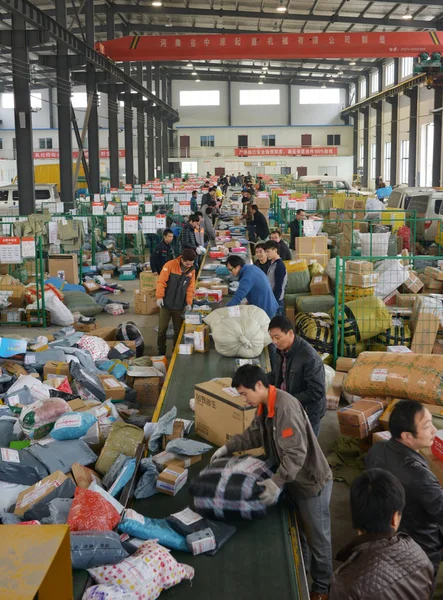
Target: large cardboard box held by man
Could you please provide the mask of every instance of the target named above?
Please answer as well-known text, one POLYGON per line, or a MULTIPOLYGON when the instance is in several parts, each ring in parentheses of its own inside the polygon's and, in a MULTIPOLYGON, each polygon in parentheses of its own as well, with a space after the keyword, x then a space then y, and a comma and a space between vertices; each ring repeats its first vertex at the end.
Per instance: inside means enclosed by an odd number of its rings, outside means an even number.
POLYGON ((219 378, 221 379, 195 384, 195 430, 198 435, 210 442, 222 447, 233 436, 246 430, 254 418, 256 412, 254 408, 248 406, 242 396, 238 394, 236 390, 231 387, 232 378, 219 378))

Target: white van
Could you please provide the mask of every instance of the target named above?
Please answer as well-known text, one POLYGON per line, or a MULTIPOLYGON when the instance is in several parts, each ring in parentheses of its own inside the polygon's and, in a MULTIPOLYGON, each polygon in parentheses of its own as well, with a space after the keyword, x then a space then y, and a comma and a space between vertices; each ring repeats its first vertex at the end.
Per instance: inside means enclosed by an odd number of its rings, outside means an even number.
POLYGON ((340 177, 323 175, 325 176, 302 176, 297 180, 306 183, 311 183, 320 185, 324 185, 327 187, 332 187, 333 190, 337 192, 346 192, 354 194, 359 194, 365 196, 373 196, 374 194, 370 192, 366 191, 362 191, 355 188, 345 179, 340 177))
MULTIPOLYGON (((0 214, 9 215, 18 214, 19 206, 18 184, 13 184, 1 187, 0 188, 0 214)), ((35 192, 35 208, 37 212, 41 212, 45 204, 60 202, 60 197, 56 184, 37 184, 34 186, 35 192)))
POLYGON ((438 221, 442 220, 443 210, 442 202, 443 200, 443 191, 439 191, 432 188, 427 188, 409 187, 404 185, 395 187, 387 200, 387 207, 392 208, 399 208, 408 211, 416 211, 417 221, 417 235, 425 241, 430 242, 434 241, 438 232, 438 221))

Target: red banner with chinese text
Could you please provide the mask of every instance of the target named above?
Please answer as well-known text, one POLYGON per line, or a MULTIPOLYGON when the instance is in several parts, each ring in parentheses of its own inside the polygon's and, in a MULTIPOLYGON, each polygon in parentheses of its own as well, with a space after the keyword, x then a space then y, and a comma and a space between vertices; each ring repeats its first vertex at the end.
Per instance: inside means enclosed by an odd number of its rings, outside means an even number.
POLYGON ((376 58, 413 56, 425 51, 430 52, 443 51, 443 32, 431 31, 427 32, 383 32, 292 34, 227 34, 164 36, 127 36, 97 44, 95 49, 116 61, 158 61, 204 59, 249 59, 356 58, 376 58))
POLYGON ((338 150, 337 147, 285 147, 281 148, 275 147, 267 148, 235 148, 234 152, 235 156, 240 157, 263 156, 334 156, 338 154, 338 150))
MULTIPOLYGON (((59 150, 45 150, 41 151, 37 151, 33 153, 33 159, 59 159, 60 155, 59 150)), ((109 158, 110 154, 109 149, 104 149, 99 151, 100 158, 109 158)), ((118 154, 120 159, 125 157, 125 149, 119 149, 118 154)), ((78 149, 72 152, 72 156, 74 159, 78 158, 79 153, 78 149)), ((84 156, 88 159, 88 151, 86 148, 84 151, 84 156)))

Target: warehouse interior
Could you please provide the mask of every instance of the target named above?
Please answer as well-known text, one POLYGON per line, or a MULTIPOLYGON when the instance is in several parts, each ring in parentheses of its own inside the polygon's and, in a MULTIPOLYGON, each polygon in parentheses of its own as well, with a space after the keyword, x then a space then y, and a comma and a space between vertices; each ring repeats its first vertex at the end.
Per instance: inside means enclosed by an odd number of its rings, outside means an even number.
MULTIPOLYGON (((443 4, 436 0, 228 0, 203 3, 198 0, 0 0, 0 520, 5 543, 0 552, 0 598, 107 600, 206 596, 316 600, 366 598, 361 588, 352 596, 348 572, 336 555, 361 531, 352 520, 350 489, 381 444, 400 444, 388 424, 400 401, 419 402, 435 433, 415 451, 436 503, 421 505, 420 522, 433 522, 433 543, 443 549, 438 506, 443 506, 443 395, 440 377, 443 367, 443 4), (323 582, 311 531, 289 489, 299 476, 287 480, 267 507, 258 495, 265 480, 275 483, 284 462, 273 445, 264 457, 278 462, 271 468, 256 447, 241 447, 252 456, 213 455, 249 430, 256 408, 233 381, 247 364, 263 370, 267 381, 296 399, 300 439, 309 439, 308 450, 296 441, 292 452, 305 454, 302 472, 314 454, 334 480, 322 535, 331 555, 323 582), (321 420, 314 424, 308 407, 314 387, 306 375, 289 388, 288 349, 280 349, 268 323, 283 314, 295 335, 320 362, 321 420), (231 468, 245 478, 238 509, 228 502, 231 468), (278 294, 272 265, 277 260, 285 274, 278 294), (220 478, 210 497, 207 475, 220 478), (349 596, 339 590, 345 578, 349 596), (185 291, 172 287, 176 277, 185 291)), ((381 465, 405 486, 405 507, 399 531, 409 535, 421 561, 419 583, 393 559, 393 577, 366 576, 380 599, 391 584, 395 599, 443 599, 443 571, 409 523, 411 491, 397 472, 381 465)), ((256 413, 268 423, 273 417, 268 398, 256 413)), ((308 369, 299 354, 292 368, 308 369)), ((281 434, 293 436, 292 421, 281 434)))

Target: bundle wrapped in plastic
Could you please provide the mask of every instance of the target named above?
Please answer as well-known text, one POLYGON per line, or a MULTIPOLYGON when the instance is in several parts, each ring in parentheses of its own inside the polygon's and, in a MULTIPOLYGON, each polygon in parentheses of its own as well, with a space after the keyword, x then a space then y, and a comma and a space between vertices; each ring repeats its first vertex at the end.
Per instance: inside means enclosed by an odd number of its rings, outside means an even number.
POLYGON ((410 347, 412 339, 412 335, 408 324, 400 318, 393 318, 391 327, 374 338, 368 341, 368 350, 375 351, 384 351, 387 346, 403 346, 410 347))
POLYGON ((333 319, 326 313, 300 313, 295 316, 294 324, 296 333, 305 340, 319 353, 327 353, 331 354, 333 351, 333 319))
POLYGON ((127 509, 124 514, 122 519, 118 526, 119 533, 126 533, 137 538, 147 540, 151 539, 156 540, 167 548, 187 552, 189 551, 186 542, 185 537, 176 532, 165 519, 156 519, 145 517, 131 509, 127 509))
POLYGON ((383 397, 390 396, 396 398, 416 400, 429 404, 443 405, 443 388, 441 384, 441 374, 443 370, 443 355, 435 355, 408 353, 364 352, 359 356, 348 374, 344 383, 344 390, 348 393, 364 397, 383 397))
POLYGON ((189 492, 193 498, 194 506, 197 511, 203 515, 217 519, 226 519, 230 517, 240 517, 247 520, 266 517, 266 508, 258 498, 264 489, 256 484, 271 477, 272 473, 265 462, 252 456, 242 456, 216 460, 200 472, 198 476, 193 479, 189 487, 189 492))
POLYGON ((360 299, 366 297, 374 295, 374 287, 362 288, 361 287, 345 285, 343 290, 342 285, 339 285, 338 296, 340 302, 341 302, 344 294, 344 301, 349 302, 360 299))
POLYGON ((46 436, 52 429, 57 419, 66 413, 70 412, 70 408, 67 402, 60 398, 51 398, 44 401, 38 401, 23 408, 21 412, 19 422, 24 432, 31 438, 40 439, 46 436))
POLYGON ((215 554, 237 531, 235 526, 225 523, 208 519, 203 517, 189 508, 187 508, 177 513, 175 513, 167 517, 167 521, 174 530, 184 536, 187 536, 210 529, 212 535, 215 539, 216 547, 204 553, 211 555, 215 554))
POLYGON ((187 565, 178 563, 170 554, 168 550, 155 541, 147 541, 141 545, 133 555, 119 563, 117 568, 112 565, 107 565, 88 570, 90 575, 100 584, 87 589, 82 600, 134 600, 138 598, 145 600, 156 600, 162 591, 170 588, 184 580, 192 580, 194 576, 194 569, 187 565))
MULTIPOLYGON (((379 298, 375 296, 371 296, 346 303, 343 309, 340 306, 338 317, 338 333, 341 334, 343 320, 343 331, 345 344, 354 344, 374 337, 390 328, 392 323, 392 318, 383 301, 379 298)), ((334 320, 335 307, 329 313, 334 320)))

